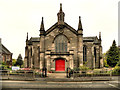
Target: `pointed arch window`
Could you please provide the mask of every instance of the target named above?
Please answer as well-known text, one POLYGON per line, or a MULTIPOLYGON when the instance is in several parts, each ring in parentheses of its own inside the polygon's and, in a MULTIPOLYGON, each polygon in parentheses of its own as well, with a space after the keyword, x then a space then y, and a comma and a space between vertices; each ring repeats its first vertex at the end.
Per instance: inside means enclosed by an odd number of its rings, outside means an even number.
POLYGON ((95 61, 95 64, 97 60, 96 57, 96 47, 94 47, 94 51, 95 61))
POLYGON ((68 42, 67 38, 63 35, 60 35, 56 37, 55 40, 55 52, 67 52, 67 42, 68 42))
POLYGON ((83 47, 83 63, 84 65, 87 60, 87 46, 85 44, 83 47))
POLYGON ((31 49, 31 57, 32 55, 32 47, 31 49))

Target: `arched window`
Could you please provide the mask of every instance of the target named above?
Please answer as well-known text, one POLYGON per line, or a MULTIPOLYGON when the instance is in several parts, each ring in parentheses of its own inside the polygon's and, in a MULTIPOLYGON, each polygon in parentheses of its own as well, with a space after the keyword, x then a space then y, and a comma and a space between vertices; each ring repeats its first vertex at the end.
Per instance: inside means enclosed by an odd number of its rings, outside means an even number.
POLYGON ((94 47, 94 51, 95 61, 96 64, 96 47, 94 47))
POLYGON ((85 44, 83 47, 83 63, 84 65, 87 60, 87 48, 85 44))
POLYGON ((67 38, 63 35, 60 35, 56 37, 55 40, 55 52, 67 52, 67 42, 68 42, 67 38))
POLYGON ((32 47, 30 51, 31 53, 31 57, 32 55, 32 47))

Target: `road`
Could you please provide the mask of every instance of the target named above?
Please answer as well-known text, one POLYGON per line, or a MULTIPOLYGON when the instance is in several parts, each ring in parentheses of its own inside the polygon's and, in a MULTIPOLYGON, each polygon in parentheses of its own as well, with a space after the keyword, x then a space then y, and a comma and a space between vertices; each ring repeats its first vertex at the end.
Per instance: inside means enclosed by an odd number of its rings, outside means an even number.
POLYGON ((119 85, 117 84, 120 84, 120 82, 116 81, 100 81, 86 82, 53 82, 39 81, 17 81, 3 80, 5 81, 0 81, 2 84, 2 88, 4 88, 3 90, 6 88, 6 90, 8 90, 8 88, 19 88, 23 89, 27 88, 25 89, 29 89, 33 90, 31 89, 46 88, 107 88, 105 89, 110 88, 116 89, 114 90, 120 89, 119 85))

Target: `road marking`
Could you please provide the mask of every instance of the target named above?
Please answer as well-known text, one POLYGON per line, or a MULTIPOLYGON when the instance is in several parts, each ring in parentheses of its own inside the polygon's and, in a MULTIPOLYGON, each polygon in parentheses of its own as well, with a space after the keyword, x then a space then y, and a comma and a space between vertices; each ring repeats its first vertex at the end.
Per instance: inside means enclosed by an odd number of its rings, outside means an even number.
POLYGON ((93 83, 91 82, 46 82, 49 83, 93 83))
POLYGON ((110 84, 107 85, 109 85, 116 88, 120 89, 120 88, 114 85, 110 84))
POLYGON ((107 84, 109 83, 105 82, 104 83, 109 85, 110 86, 120 89, 120 88, 112 84, 107 84))

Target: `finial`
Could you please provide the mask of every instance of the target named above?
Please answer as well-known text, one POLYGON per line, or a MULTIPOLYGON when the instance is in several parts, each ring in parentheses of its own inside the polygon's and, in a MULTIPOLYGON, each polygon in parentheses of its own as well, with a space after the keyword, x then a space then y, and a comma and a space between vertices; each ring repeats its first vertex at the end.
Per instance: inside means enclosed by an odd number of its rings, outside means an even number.
POLYGON ((62 3, 60 3, 60 11, 62 11, 62 3))
POLYGON ((43 21, 43 16, 42 18, 42 23, 43 21))
POLYGON ((82 30, 81 18, 79 15, 79 19, 78 30, 82 30))
POLYGON ((27 33, 26 42, 28 39, 28 31, 27 33))
POLYGON ((44 35, 45 34, 44 25, 43 16, 42 19, 40 29, 40 35, 44 35))
POLYGON ((99 32, 99 38, 101 41, 101 32, 99 32))
POLYGON ((62 10, 62 4, 60 2, 60 9, 58 13, 57 12, 58 19, 58 23, 59 25, 62 24, 60 25, 64 24, 64 19, 65 15, 63 11, 62 10))
POLYGON ((42 18, 40 30, 44 30, 44 26, 43 17, 42 18))

